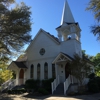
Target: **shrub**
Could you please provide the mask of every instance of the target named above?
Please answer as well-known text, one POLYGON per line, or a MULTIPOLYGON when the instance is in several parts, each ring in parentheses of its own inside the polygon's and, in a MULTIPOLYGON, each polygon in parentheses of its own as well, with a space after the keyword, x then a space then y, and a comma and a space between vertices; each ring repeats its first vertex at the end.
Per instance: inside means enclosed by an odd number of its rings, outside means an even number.
POLYGON ((39 87, 38 92, 43 94, 46 95, 50 93, 46 90, 47 89, 42 88, 40 88, 39 87))
POLYGON ((93 73, 89 75, 90 80, 89 81, 87 85, 88 86, 88 90, 93 93, 99 92, 100 90, 100 77, 95 77, 95 74, 93 73))
POLYGON ((12 90, 8 90, 7 93, 10 94, 12 93, 12 90))
POLYGON ((99 88, 99 86, 95 78, 94 79, 89 81, 87 85, 88 85, 88 90, 93 93, 96 93, 100 91, 99 88))
POLYGON ((88 79, 94 79, 95 77, 95 73, 91 73, 88 77, 90 78, 88 79))
POLYGON ((17 92, 20 93, 25 93, 26 91, 26 89, 24 88, 20 88, 22 89, 18 89, 17 92))
POLYGON ((40 88, 40 81, 39 80, 29 79, 27 81, 26 79, 25 85, 26 89, 33 90, 34 88, 34 90, 38 89, 39 86, 40 88))
POLYGON ((100 89, 100 77, 96 77, 95 80, 97 83, 99 87, 99 91, 100 89))
POLYGON ((89 87, 89 91, 93 93, 95 93, 99 92, 99 87, 97 83, 91 83, 89 87))
POLYGON ((48 91, 51 92, 51 82, 55 81, 54 80, 52 77, 51 79, 43 80, 42 81, 42 87, 48 91))
POLYGON ((42 84, 45 88, 46 85, 46 87, 51 86, 51 81, 52 83, 54 79, 52 77, 51 79, 43 80, 42 79, 42 84))
POLYGON ((23 89, 20 89, 8 90, 8 94, 21 94, 26 92, 26 89, 22 88, 23 89))
POLYGON ((30 79, 25 82, 25 86, 29 93, 33 93, 33 91, 38 91, 42 91, 42 94, 46 94, 51 93, 51 81, 52 83, 54 79, 52 78, 50 79, 40 81, 38 80, 30 79), (41 87, 41 88, 40 89, 40 87, 41 87), (39 90, 38 89, 39 87, 39 90))

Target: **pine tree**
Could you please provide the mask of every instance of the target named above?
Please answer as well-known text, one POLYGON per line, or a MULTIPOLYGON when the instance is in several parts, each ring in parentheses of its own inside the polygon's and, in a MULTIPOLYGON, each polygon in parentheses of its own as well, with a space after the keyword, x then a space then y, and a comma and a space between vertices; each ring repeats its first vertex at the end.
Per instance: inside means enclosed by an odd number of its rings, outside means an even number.
POLYGON ((7 67, 9 63, 8 63, 12 56, 15 56, 12 54, 16 54, 16 51, 18 55, 18 51, 19 53, 22 48, 23 48, 25 44, 30 43, 31 39, 30 30, 31 32, 31 14, 30 7, 26 6, 22 1, 20 4, 15 3, 15 0, 0 0, 0 84, 1 84, 6 81, 12 78, 13 76, 12 77, 13 72, 12 71, 8 71, 7 68, 7 67), (13 5, 16 5, 12 8, 11 8, 13 3, 13 5))
POLYGON ((30 30, 31 32, 31 16, 30 7, 26 6, 23 2, 21 4, 17 4, 14 8, 11 8, 11 4, 12 4, 16 1, 12 0, 0 0, 0 60, 3 60, 1 59, 5 57, 9 57, 16 51, 20 51, 23 46, 28 43, 30 43, 31 39, 30 30))

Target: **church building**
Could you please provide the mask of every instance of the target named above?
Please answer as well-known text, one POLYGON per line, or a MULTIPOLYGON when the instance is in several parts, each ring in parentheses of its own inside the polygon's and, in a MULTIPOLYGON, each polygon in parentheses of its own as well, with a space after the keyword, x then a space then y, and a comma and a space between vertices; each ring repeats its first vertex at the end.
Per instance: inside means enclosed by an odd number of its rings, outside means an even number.
MULTIPOLYGON (((67 0, 66 0, 64 4, 63 12, 62 14, 61 25, 56 28, 57 34, 58 37, 56 37, 42 29, 40 29, 30 44, 26 50, 26 53, 24 59, 19 59, 15 61, 12 61, 8 68, 10 70, 14 70, 16 73, 16 85, 19 85, 24 84, 27 79, 37 79, 42 80, 46 79, 55 78, 56 84, 57 85, 65 82, 68 77, 69 79, 68 79, 71 83, 77 80, 74 76, 70 76, 70 78, 69 78, 69 74, 70 74, 67 68, 69 65, 69 61, 70 63, 73 59, 75 54, 77 54, 81 57, 82 57, 81 40, 80 42, 81 34, 81 30, 79 25, 77 21, 76 23, 75 21, 69 6, 67 0)), ((52 82, 52 94, 53 92, 53 91, 56 87, 55 88, 52 82)), ((91 68, 92 67, 94 66, 90 64, 91 68)))

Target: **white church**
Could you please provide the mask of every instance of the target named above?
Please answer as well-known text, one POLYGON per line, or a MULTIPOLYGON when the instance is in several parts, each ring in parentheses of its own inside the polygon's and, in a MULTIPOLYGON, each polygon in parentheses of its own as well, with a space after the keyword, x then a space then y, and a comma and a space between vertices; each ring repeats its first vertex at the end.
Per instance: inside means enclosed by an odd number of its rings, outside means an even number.
MULTIPOLYGON (((81 37, 81 30, 79 24, 76 22, 75 21, 69 6, 67 0, 66 0, 64 5, 61 22, 61 25, 56 28, 57 34, 58 37, 56 37, 42 29, 40 29, 28 47, 26 51, 26 55, 24 59, 20 60, 12 61, 8 68, 10 70, 14 70, 16 73, 16 78, 15 82, 17 86, 18 85, 24 84, 27 79, 37 79, 41 80, 46 79, 55 78, 54 82, 52 82, 52 93, 60 83, 64 83, 64 88, 67 88, 63 91, 66 91, 68 87, 70 83, 73 83, 78 80, 73 76, 69 74, 71 73, 67 70, 68 65, 69 67, 69 62, 71 62, 73 60, 74 56, 74 54, 78 54, 81 58, 82 54, 81 43, 80 39, 81 37)), ((92 67, 94 66, 92 64, 88 64, 92 67)))

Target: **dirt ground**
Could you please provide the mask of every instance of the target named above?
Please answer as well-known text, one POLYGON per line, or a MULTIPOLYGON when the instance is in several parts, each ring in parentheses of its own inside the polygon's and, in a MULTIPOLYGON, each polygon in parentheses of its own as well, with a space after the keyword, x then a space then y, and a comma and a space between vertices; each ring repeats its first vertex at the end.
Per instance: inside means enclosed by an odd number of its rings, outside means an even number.
POLYGON ((0 94, 0 100, 100 100, 100 93, 95 94, 91 95, 87 95, 75 96, 74 96, 71 97, 62 95, 60 96, 49 95, 45 96, 38 97, 40 96, 36 97, 31 95, 29 95, 26 93, 22 95, 12 95, 4 94, 0 94))

